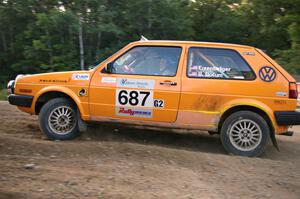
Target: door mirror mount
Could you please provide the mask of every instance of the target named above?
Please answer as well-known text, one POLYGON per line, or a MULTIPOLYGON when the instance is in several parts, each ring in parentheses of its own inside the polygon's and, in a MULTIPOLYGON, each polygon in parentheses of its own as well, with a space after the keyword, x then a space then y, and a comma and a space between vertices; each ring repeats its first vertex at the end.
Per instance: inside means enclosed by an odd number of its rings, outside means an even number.
POLYGON ((112 62, 108 63, 105 67, 105 72, 110 74, 115 72, 114 65, 113 67, 114 63, 112 62))

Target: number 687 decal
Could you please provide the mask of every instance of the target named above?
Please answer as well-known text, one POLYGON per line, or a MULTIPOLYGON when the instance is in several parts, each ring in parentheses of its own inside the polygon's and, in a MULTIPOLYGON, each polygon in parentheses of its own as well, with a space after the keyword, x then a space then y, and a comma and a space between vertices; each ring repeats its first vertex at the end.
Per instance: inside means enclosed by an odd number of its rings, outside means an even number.
POLYGON ((164 101, 162 100, 154 100, 153 97, 153 91, 135 90, 129 90, 121 89, 117 89, 116 92, 116 105, 119 106, 134 106, 153 107, 162 108, 164 105, 164 101))

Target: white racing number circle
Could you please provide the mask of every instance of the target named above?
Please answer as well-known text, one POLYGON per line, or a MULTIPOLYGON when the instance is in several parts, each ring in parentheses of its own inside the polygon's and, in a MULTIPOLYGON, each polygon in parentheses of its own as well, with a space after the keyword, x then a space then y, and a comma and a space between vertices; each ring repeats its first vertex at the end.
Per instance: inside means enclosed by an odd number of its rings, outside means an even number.
POLYGON ((153 91, 147 90, 135 90, 121 89, 117 89, 116 92, 116 106, 132 106, 149 107, 153 107, 153 91))

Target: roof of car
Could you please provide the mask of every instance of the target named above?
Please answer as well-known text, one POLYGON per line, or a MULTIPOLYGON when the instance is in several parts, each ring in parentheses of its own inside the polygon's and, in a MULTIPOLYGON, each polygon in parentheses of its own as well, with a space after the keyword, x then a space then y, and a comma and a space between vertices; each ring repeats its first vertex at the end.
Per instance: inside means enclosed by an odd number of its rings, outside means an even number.
POLYGON ((244 45, 234 44, 227 43, 215 42, 208 42, 190 41, 186 41, 168 40, 140 40, 142 41, 137 41, 138 43, 149 44, 159 44, 159 43, 163 44, 170 43, 174 44, 178 44, 183 45, 181 44, 198 45, 212 46, 221 47, 233 47, 242 48, 253 49, 254 47, 244 45))

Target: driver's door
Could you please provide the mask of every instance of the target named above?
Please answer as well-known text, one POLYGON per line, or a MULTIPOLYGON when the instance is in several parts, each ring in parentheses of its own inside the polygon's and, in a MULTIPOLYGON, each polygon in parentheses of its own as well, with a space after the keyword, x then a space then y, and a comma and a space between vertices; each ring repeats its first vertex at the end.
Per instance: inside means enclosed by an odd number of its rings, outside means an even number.
POLYGON ((101 120, 105 118, 113 118, 129 120, 139 120, 163 122, 174 122, 176 121, 180 95, 181 83, 181 74, 184 48, 179 46, 135 46, 124 53, 120 56, 110 61, 110 71, 105 70, 104 66, 96 71, 92 78, 89 91, 89 103, 90 113, 92 120, 101 120))

